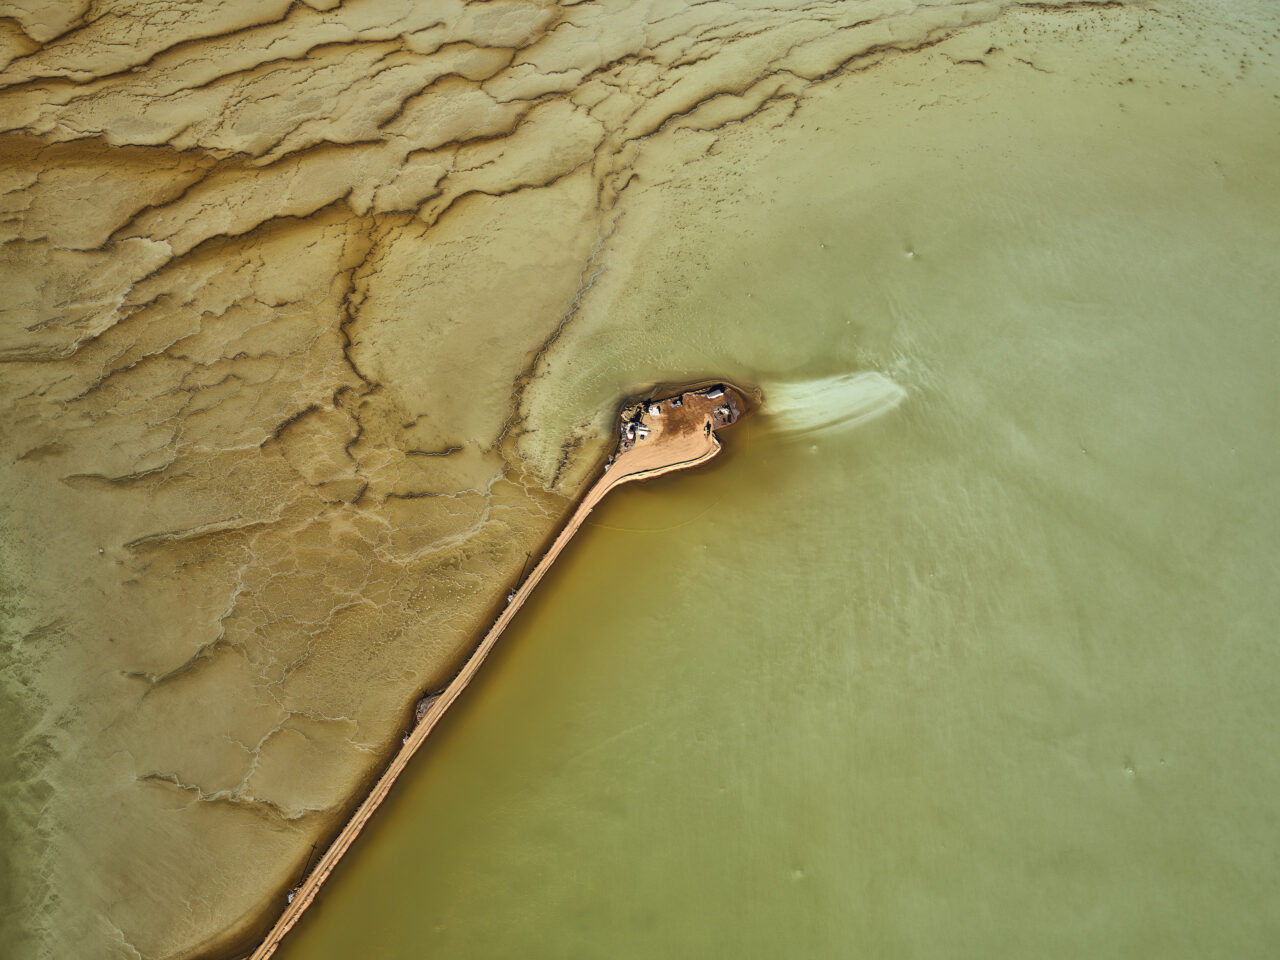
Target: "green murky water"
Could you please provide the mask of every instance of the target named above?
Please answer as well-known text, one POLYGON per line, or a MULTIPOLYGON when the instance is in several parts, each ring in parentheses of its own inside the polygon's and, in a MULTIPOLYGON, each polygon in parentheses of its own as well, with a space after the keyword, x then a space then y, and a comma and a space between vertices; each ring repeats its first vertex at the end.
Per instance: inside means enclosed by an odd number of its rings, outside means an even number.
POLYGON ((636 231, 632 272, 600 283, 598 304, 549 359, 552 407, 588 410, 638 382, 720 372, 781 396, 809 396, 813 422, 839 397, 812 386, 844 373, 878 369, 906 392, 902 404, 860 425, 806 431, 804 405, 787 420, 766 411, 728 437, 729 453, 709 469, 617 493, 567 553, 281 953, 286 960, 447 957, 1268 956, 1280 945, 1277 797, 1278 577, 1276 252, 1280 250, 1280 111, 1268 83, 1188 82, 1145 53, 1126 59, 1115 36, 1091 49, 1044 47, 1046 73, 1003 65, 958 76, 939 55, 842 81, 801 108, 788 131, 748 163, 729 137, 660 210, 666 228, 636 231))

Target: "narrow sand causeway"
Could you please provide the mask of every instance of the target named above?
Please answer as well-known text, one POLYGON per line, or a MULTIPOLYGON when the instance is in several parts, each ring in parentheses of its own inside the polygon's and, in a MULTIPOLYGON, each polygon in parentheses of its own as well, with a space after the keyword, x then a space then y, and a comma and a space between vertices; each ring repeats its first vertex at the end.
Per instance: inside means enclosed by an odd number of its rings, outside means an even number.
POLYGON ((715 431, 736 422, 747 408, 741 393, 730 386, 717 385, 688 390, 664 399, 633 404, 623 410, 619 426, 619 447, 543 556, 509 597, 505 608, 451 682, 438 695, 429 694, 420 701, 415 724, 400 749, 346 825, 293 894, 287 906, 259 947, 251 955, 251 960, 265 960, 275 952, 283 938, 311 904, 319 890, 390 791, 395 782, 446 710, 468 685, 507 626, 590 513, 609 491, 626 482, 646 479, 707 462, 722 449, 715 431))

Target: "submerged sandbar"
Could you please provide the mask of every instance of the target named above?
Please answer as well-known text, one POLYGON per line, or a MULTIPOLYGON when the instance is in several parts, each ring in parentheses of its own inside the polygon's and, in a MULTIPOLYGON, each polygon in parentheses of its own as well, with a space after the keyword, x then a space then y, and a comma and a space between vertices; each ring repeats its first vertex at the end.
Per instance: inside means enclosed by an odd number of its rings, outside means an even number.
POLYGON ((640 400, 624 406, 619 419, 617 448, 541 558, 508 596, 505 608, 450 682, 442 690, 429 692, 415 703, 413 725, 403 738, 403 744, 344 827, 302 882, 288 893, 287 906, 263 941, 251 954, 251 960, 267 960, 314 900, 316 894, 378 808, 405 767, 447 709, 468 684, 515 615, 593 509, 609 491, 626 482, 642 480, 705 463, 722 450, 717 431, 736 422, 749 409, 742 391, 722 383, 685 389, 657 399, 640 400))

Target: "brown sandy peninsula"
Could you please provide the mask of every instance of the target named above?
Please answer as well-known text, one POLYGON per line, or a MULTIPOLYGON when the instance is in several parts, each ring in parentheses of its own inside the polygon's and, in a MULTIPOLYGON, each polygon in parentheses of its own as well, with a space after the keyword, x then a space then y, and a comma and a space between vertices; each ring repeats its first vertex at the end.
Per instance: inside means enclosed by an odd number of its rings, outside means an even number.
POLYGON ((470 682, 520 608, 595 507, 613 489, 622 484, 697 466, 713 458, 722 448, 716 432, 736 422, 748 409, 743 392, 724 383, 688 389, 659 399, 647 399, 624 406, 620 417, 618 446, 563 527, 527 575, 508 595, 506 605, 452 680, 441 691, 425 694, 414 707, 414 727, 405 735, 401 747, 358 808, 303 881, 287 893, 287 906, 263 941, 251 954, 251 960, 267 960, 314 900, 316 895, 387 795, 393 785, 442 716, 470 682))

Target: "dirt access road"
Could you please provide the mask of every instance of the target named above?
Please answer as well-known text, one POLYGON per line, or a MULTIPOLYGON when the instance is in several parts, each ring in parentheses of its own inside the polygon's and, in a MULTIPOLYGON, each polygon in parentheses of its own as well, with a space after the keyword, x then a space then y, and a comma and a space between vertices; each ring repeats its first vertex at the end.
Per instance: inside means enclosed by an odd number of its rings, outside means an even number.
POLYGON ((315 899, 316 894, 383 801, 403 770, 447 709, 469 683, 507 626, 592 510, 609 491, 622 484, 700 465, 715 456, 722 448, 715 431, 734 423, 747 409, 742 393, 732 387, 719 385, 694 389, 660 399, 633 404, 623 410, 619 427, 619 447, 550 546, 521 584, 510 593, 507 605, 453 680, 438 694, 420 700, 417 720, 402 746, 348 822, 293 894, 286 908, 264 940, 250 956, 250 960, 266 960, 276 951, 281 941, 315 899))

